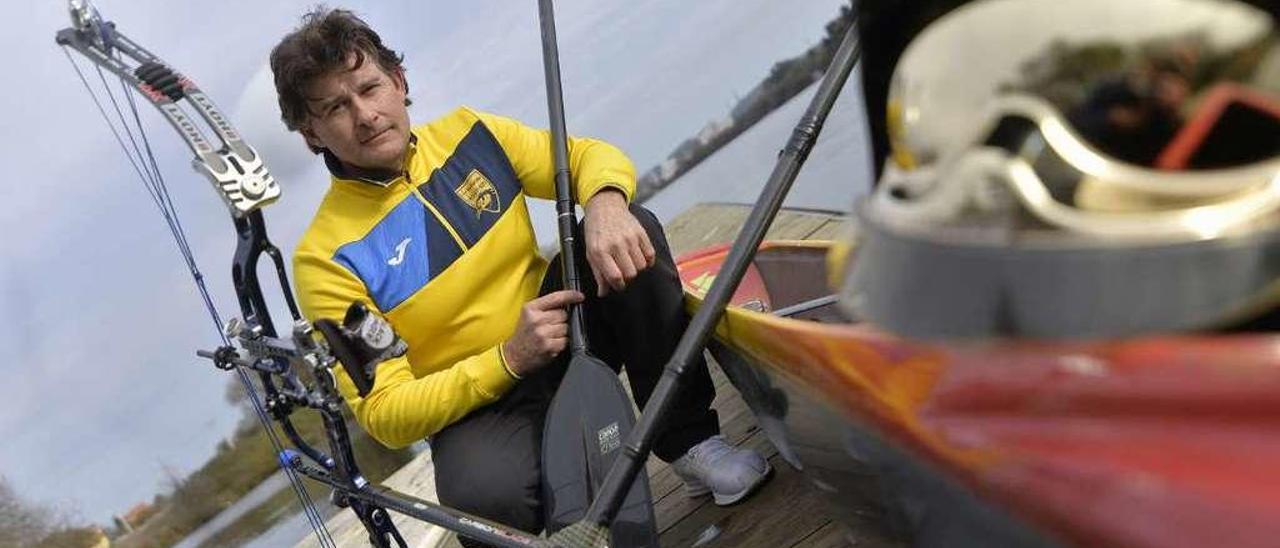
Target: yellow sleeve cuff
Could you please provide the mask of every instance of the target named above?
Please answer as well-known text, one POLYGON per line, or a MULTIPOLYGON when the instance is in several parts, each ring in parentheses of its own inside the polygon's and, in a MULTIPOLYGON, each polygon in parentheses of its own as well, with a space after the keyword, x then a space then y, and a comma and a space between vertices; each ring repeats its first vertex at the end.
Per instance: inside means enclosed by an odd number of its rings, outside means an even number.
POLYGON ((500 353, 500 345, 496 345, 480 355, 478 359, 471 360, 463 364, 466 375, 477 392, 491 400, 495 399, 514 386, 516 379, 512 377, 504 363, 500 353))
POLYGON ((610 189, 617 190, 623 194, 628 204, 632 203, 632 190, 620 183, 610 182, 605 182, 598 185, 592 194, 587 199, 605 190, 610 189))
POLYGON ((514 372, 511 368, 505 356, 505 352, 503 348, 503 343, 499 343, 497 347, 500 361, 505 371, 514 379, 521 380, 523 377, 514 372))

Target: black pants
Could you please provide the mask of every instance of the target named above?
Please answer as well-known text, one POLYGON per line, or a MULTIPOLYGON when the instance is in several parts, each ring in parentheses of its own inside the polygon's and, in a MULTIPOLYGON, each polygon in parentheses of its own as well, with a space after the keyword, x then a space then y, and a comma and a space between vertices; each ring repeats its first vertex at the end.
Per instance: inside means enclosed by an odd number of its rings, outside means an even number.
MULTIPOLYGON (((541 439, 545 414, 570 358, 565 351, 554 362, 518 382, 514 388, 495 403, 474 411, 431 438, 439 501, 449 506, 536 534, 544 528, 544 512, 541 500, 541 439)), ((585 301, 585 321, 591 353, 617 369, 625 367, 633 394, 643 408, 687 324, 677 272, 661 227, 651 212, 634 205, 630 208, 647 232, 657 254, 655 265, 639 273, 624 291, 597 298, 594 280, 580 247, 577 253, 585 301)), ((717 414, 710 408, 715 389, 700 355, 678 396, 666 425, 653 444, 654 454, 668 463, 680 457, 693 445, 719 432, 717 414)), ((541 295, 562 288, 558 257, 543 280, 541 295)))

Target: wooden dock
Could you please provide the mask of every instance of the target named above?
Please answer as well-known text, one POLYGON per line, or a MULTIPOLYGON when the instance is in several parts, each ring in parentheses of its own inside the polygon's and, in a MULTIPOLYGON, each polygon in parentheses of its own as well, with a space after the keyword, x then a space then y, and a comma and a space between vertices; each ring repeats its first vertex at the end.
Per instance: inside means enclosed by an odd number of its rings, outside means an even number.
MULTIPOLYGON (((719 367, 712 363, 709 367, 718 392, 713 405, 719 413, 723 435, 729 443, 752 448, 767 456, 776 473, 763 489, 739 505, 724 508, 714 505, 708 497, 688 498, 669 466, 651 456, 647 468, 663 547, 780 547, 895 546, 871 531, 848 531, 825 516, 825 505, 800 473, 788 466, 755 423, 755 419, 719 367)), ((695 206, 667 224, 668 239, 674 255, 733 240, 745 220, 748 209, 744 205, 714 204, 695 206)), ((827 239, 836 237, 844 228, 843 221, 833 214, 801 211, 783 211, 771 227, 768 239, 827 239)), ((386 485, 429 500, 435 500, 433 471, 429 453, 421 455, 388 479, 386 485)), ((393 513, 397 525, 412 547, 460 546, 452 533, 393 513)), ((364 546, 367 542, 365 533, 350 512, 343 512, 328 522, 329 528, 340 546, 364 546)), ((314 545, 310 539, 299 546, 314 545)))

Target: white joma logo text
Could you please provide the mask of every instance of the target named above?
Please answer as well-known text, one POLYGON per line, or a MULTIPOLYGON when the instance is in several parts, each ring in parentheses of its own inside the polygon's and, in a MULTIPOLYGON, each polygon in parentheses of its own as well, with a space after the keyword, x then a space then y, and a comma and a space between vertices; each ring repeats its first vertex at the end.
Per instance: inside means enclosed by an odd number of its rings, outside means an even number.
POLYGON ((393 257, 387 260, 387 265, 396 266, 402 263, 404 259, 406 249, 412 238, 405 238, 396 245, 396 256, 393 257))

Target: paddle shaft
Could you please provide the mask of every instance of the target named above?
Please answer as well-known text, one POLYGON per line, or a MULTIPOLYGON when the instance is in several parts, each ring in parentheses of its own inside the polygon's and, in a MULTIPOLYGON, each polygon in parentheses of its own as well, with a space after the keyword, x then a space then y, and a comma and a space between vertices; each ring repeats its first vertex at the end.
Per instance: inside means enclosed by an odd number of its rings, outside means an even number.
POLYGON ((842 88, 858 59, 860 50, 855 21, 850 27, 822 80, 816 93, 781 154, 758 201, 751 211, 707 295, 678 344, 636 426, 628 437, 618 461, 612 467, 587 513, 585 521, 597 524, 607 524, 611 522, 635 476, 641 468, 657 430, 670 408, 678 387, 694 357, 703 350, 706 341, 745 272, 757 249, 814 144, 842 88))
MULTIPOLYGON (((568 151, 559 61, 552 0, 538 0, 544 67, 552 141, 552 149, 554 162, 557 218, 561 251, 562 281, 564 289, 581 291, 575 244, 576 221, 575 204, 568 160, 568 151)), ((568 307, 569 321, 569 343, 572 356, 586 353, 587 343, 580 304, 568 307)))

